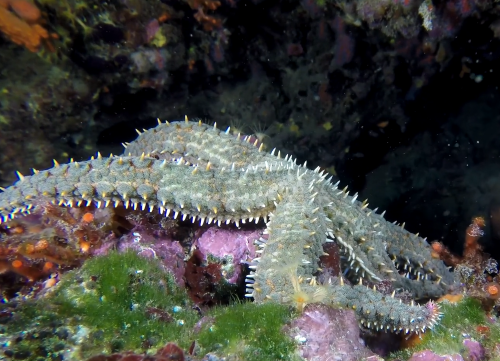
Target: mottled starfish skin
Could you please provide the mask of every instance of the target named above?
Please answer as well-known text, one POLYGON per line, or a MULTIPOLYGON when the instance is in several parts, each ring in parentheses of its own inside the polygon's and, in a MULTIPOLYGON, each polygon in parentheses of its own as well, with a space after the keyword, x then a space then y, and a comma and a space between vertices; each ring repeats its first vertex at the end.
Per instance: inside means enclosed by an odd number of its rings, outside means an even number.
POLYGON ((5 221, 27 212, 42 201, 50 201, 67 206, 95 203, 97 207, 121 205, 150 210, 158 209, 162 214, 210 223, 258 221, 262 216, 267 222, 268 241, 259 240, 261 255, 249 265, 254 270, 248 277, 248 296, 259 302, 272 300, 302 306, 306 303, 319 301, 355 309, 361 323, 369 327, 394 331, 421 332, 435 323, 439 316, 438 308, 432 303, 422 306, 407 305, 398 300, 361 285, 351 286, 341 284, 341 279, 333 284, 317 285, 314 276, 325 242, 336 242, 345 256, 344 266, 351 279, 370 281, 391 280, 395 287, 401 287, 413 293, 415 299, 441 296, 453 282, 455 277, 441 262, 432 258, 428 244, 421 238, 408 232, 401 227, 387 222, 345 191, 338 190, 324 175, 297 164, 289 158, 266 153, 249 142, 204 124, 185 121, 163 124, 142 134, 126 148, 127 156, 93 159, 85 162, 64 164, 23 178, 0 194, 0 221, 5 221), (395 266, 408 270, 405 278, 395 266))

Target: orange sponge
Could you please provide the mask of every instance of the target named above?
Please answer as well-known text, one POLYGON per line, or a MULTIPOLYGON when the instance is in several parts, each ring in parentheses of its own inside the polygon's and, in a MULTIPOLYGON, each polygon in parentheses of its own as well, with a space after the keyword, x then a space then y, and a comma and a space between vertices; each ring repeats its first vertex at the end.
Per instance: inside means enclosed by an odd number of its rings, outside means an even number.
POLYGON ((2 33, 14 43, 25 47, 32 52, 37 52, 43 39, 48 39, 49 35, 46 29, 41 26, 38 22, 41 17, 41 12, 35 4, 26 0, 0 0, 0 32, 2 33))

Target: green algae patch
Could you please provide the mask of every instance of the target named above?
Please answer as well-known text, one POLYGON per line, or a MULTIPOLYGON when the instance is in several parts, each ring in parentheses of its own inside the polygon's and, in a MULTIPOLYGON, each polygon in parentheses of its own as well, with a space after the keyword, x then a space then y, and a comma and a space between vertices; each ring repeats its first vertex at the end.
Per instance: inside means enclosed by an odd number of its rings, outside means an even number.
POLYGON ((492 349, 496 340, 500 339, 500 330, 499 321, 493 322, 487 318, 485 312, 482 308, 480 302, 472 298, 465 298, 457 303, 451 303, 447 301, 439 303, 443 316, 438 324, 431 331, 427 331, 422 337, 422 340, 415 347, 396 352, 391 355, 390 359, 407 359, 415 352, 428 349, 440 355, 457 353, 462 355, 464 352, 463 340, 467 339, 473 339, 480 342, 484 346, 487 351, 492 349))
POLYGON ((203 312, 205 317, 201 317, 198 311, 194 310, 184 289, 179 288, 171 275, 164 270, 158 260, 139 257, 134 252, 120 253, 113 252, 106 256, 90 259, 79 269, 66 273, 59 283, 45 295, 36 299, 19 302, 10 321, 4 325, 0 325, 0 334, 12 340, 18 339, 7 348, 10 356, 29 361, 70 359, 83 360, 98 354, 108 354, 124 351, 133 351, 139 354, 153 353, 168 342, 174 342, 185 351, 189 350, 194 340, 196 355, 215 353, 221 357, 233 356, 239 360, 265 361, 270 360, 296 360, 296 343, 283 332, 283 328, 296 314, 290 307, 272 303, 258 305, 250 302, 235 301, 230 306, 220 306, 203 312))
POLYGON ((250 302, 241 302, 225 307, 218 307, 209 311, 205 322, 196 338, 203 352, 213 352, 219 355, 236 357, 236 359, 257 361, 278 360, 296 360, 295 354, 296 346, 292 339, 283 332, 283 327, 296 314, 287 306, 271 303, 258 305, 250 302))
POLYGON ((124 350, 131 350, 139 353, 154 352, 168 342, 174 342, 184 349, 188 349, 192 340, 192 328, 199 319, 198 313, 193 310, 186 292, 177 286, 172 276, 164 270, 158 260, 140 257, 130 251, 120 254, 113 252, 106 256, 94 258, 86 262, 81 269, 68 272, 50 294, 38 300, 20 303, 11 322, 6 325, 5 334, 14 335, 18 332, 29 337, 24 337, 21 342, 12 346, 12 352, 21 352, 27 360, 38 360, 37 355, 43 359, 58 359, 53 351, 61 348, 75 350, 70 359, 83 359, 96 354, 118 352, 124 350), (67 332, 66 338, 50 338, 50 342, 54 344, 47 352, 36 352, 47 339, 37 339, 36 335, 42 333, 50 333, 63 326, 67 332))
POLYGON ((86 262, 81 270, 70 275, 61 284, 53 302, 59 305, 60 314, 69 316, 78 315, 83 323, 92 329, 87 347, 88 350, 96 350, 103 345, 107 346, 100 352, 115 352, 123 350, 144 351, 149 348, 155 349, 164 345, 166 341, 178 343, 180 347, 187 348, 190 330, 199 317, 191 308, 185 291, 178 288, 172 276, 163 270, 157 260, 142 258, 131 252, 121 254, 113 253, 105 257, 97 257, 86 262))

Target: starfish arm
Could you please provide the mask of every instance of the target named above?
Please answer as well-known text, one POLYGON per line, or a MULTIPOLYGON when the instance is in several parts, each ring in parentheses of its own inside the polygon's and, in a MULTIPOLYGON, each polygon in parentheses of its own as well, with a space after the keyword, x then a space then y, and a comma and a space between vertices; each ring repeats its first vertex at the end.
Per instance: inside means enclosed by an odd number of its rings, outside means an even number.
POLYGON ((287 167, 277 165, 274 173, 270 174, 258 169, 247 172, 232 170, 198 169, 181 162, 172 163, 143 156, 137 157, 119 157, 95 159, 79 163, 75 162, 54 167, 20 179, 17 183, 0 194, 0 221, 6 221, 29 211, 42 201, 48 201, 56 204, 73 206, 94 204, 98 207, 123 205, 127 208, 156 209, 167 215, 199 218, 205 220, 230 223, 250 218, 266 217, 275 207, 274 202, 282 188, 281 182, 276 182, 275 176, 284 177, 289 171, 287 167))
POLYGON ((326 189, 325 203, 329 200, 331 207, 325 210, 332 222, 330 238, 335 239, 345 257, 343 268, 355 283, 360 277, 368 281, 392 280, 396 286, 401 287, 413 293, 416 299, 438 297, 446 293, 450 285, 455 282, 455 274, 447 269, 442 261, 432 257, 428 243, 423 239, 405 230, 402 226, 387 222, 382 215, 377 214, 343 191, 331 187, 326 189))
POLYGON ((322 245, 326 241, 327 219, 321 213, 312 198, 314 194, 302 183, 297 183, 295 173, 293 171, 288 175, 287 190, 282 196, 282 201, 278 203, 269 220, 266 231, 268 238, 267 242, 261 245, 262 253, 257 262, 253 262, 250 267, 254 269, 253 280, 249 291, 256 301, 273 300, 280 302, 291 302, 297 290, 297 279, 311 280, 317 269, 317 261, 323 252, 322 245))
POLYGON ((156 184, 160 181, 164 165, 155 159, 146 157, 124 157, 100 158, 83 162, 76 162, 60 165, 56 162, 54 167, 43 171, 37 171, 31 176, 21 176, 17 183, 0 193, 0 220, 5 221, 13 218, 20 214, 28 212, 42 201, 48 201, 55 204, 72 206, 85 205, 95 202, 97 206, 121 203, 133 206, 140 204, 147 204, 155 201, 156 184))
POLYGON ((222 167, 240 169, 260 164, 276 162, 276 157, 262 150, 250 137, 242 136, 235 136, 227 132, 208 125, 201 122, 183 122, 163 123, 152 129, 141 133, 139 137, 128 145, 124 153, 134 156, 139 156, 143 153, 155 155, 162 159, 183 158, 194 164, 205 165, 210 162, 212 166, 218 168, 222 167))
POLYGON ((377 330, 388 330, 393 332, 416 333, 424 332, 428 328, 432 328, 439 319, 440 315, 438 306, 433 303, 429 303, 422 306, 413 304, 409 305, 396 298, 382 294, 362 285, 356 285, 352 287, 339 285, 331 288, 329 294, 331 300, 335 303, 350 309, 354 309, 361 323, 369 328, 373 328, 377 330))
MULTIPOLYGON (((437 323, 441 315, 438 306, 432 302, 423 305, 409 304, 405 304, 401 300, 390 295, 385 295, 363 285, 329 285, 326 289, 325 303, 329 302, 334 305, 354 310, 360 323, 366 327, 382 331, 410 333, 419 333, 431 328, 437 323)), ((312 293, 317 286, 303 286, 305 292, 312 293)))
POLYGON ((423 332, 428 328, 432 328, 439 318, 439 311, 437 307, 404 304, 399 300, 383 294, 361 285, 350 286, 346 285, 317 285, 313 275, 317 269, 316 261, 322 253, 322 245, 326 240, 329 222, 327 218, 313 218, 317 208, 315 202, 310 202, 310 191, 294 184, 283 196, 283 201, 278 204, 268 223, 267 232, 269 236, 267 242, 261 242, 262 254, 257 261, 249 266, 255 270, 247 287, 248 296, 253 296, 256 302, 272 301, 291 304, 301 309, 308 303, 318 302, 329 303, 355 310, 358 318, 363 325, 379 330, 388 330, 392 332, 423 332))

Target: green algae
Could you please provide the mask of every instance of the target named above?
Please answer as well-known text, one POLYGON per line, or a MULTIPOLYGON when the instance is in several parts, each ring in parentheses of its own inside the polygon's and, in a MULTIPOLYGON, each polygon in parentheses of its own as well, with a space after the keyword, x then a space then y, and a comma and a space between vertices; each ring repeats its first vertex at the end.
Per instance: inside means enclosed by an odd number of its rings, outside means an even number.
POLYGON ((149 348, 161 347, 165 340, 178 343, 182 347, 189 347, 188 343, 185 339, 191 326, 197 321, 198 315, 192 309, 185 291, 178 288, 172 276, 163 270, 158 261, 140 257, 131 252, 122 254, 112 253, 106 257, 97 257, 85 263, 82 270, 65 279, 61 284, 53 303, 59 304, 59 312, 66 316, 78 315, 84 324, 90 326, 95 337, 86 348, 90 350, 97 349, 104 339, 105 343, 109 347, 101 352, 114 352, 125 350, 144 351, 149 348))
POLYGON ((284 324, 293 317, 295 312, 286 306, 273 303, 257 305, 250 302, 240 302, 227 307, 217 307, 209 312, 208 317, 213 318, 211 322, 205 324, 197 337, 197 341, 205 352, 214 352, 219 355, 233 356, 241 360, 263 361, 270 360, 295 360, 296 344, 282 331, 284 324))
MULTIPOLYGON (((10 321, 0 325, 0 335, 11 339, 6 354, 14 358, 32 361, 68 359, 81 360, 100 353, 108 354, 128 350, 140 353, 153 353, 168 342, 174 342, 187 351, 194 342, 197 355, 202 356, 208 353, 237 360, 297 360, 296 343, 283 332, 283 326, 296 316, 295 312, 287 306, 273 303, 256 304, 251 302, 234 301, 228 306, 219 306, 202 312, 204 317, 194 309, 185 290, 178 287, 172 276, 163 269, 159 260, 142 258, 132 252, 120 253, 112 252, 107 256, 90 259, 80 269, 68 272, 48 294, 38 299, 19 302, 10 321)), ((463 339, 470 338, 480 341, 487 349, 492 349, 495 340, 500 339, 500 326, 488 319, 479 302, 469 297, 455 304, 445 302, 440 304, 443 317, 433 330, 424 334, 421 342, 416 347, 392 354, 391 358, 407 359, 416 351, 429 349, 439 354, 464 353, 463 339)))
MULTIPOLYGON (((185 291, 176 286, 173 277, 162 269, 159 261, 140 257, 131 252, 121 254, 111 253, 105 257, 97 257, 86 262, 81 269, 67 273, 50 295, 35 301, 22 302, 16 310, 13 321, 8 323, 6 333, 11 334, 18 332, 25 334, 36 334, 40 332, 53 331, 54 327, 61 327, 61 320, 72 334, 65 347, 79 350, 73 357, 83 359, 96 354, 130 350, 142 353, 150 349, 154 351, 164 345, 166 341, 176 342, 182 348, 189 347, 192 327, 199 318, 197 312, 192 309, 185 291), (58 320, 59 325, 51 325, 58 320), (81 333, 80 339, 74 336, 81 333)), ((31 347, 31 356, 23 359, 35 360, 40 343, 30 337, 23 338, 23 342, 12 346, 13 353, 20 351, 27 352, 24 348, 31 347)))
POLYGON ((390 359, 407 359, 415 352, 428 349, 440 355, 449 354, 464 354, 464 348, 463 341, 466 339, 473 339, 480 342, 484 346, 487 351, 493 349, 495 342, 500 339, 500 326, 498 320, 494 321, 488 319, 478 300, 467 297, 456 303, 451 303, 447 301, 440 303, 441 310, 443 316, 438 324, 431 331, 427 331, 422 337, 421 341, 415 347, 396 352, 391 355, 390 359))
POLYGON ((177 287, 172 276, 163 269, 159 260, 142 258, 131 252, 120 254, 113 252, 106 256, 89 259, 80 269, 68 272, 48 294, 35 300, 26 300, 18 303, 12 319, 0 329, 0 335, 17 341, 10 343, 7 348, 8 352, 19 359, 31 361, 70 359, 83 360, 97 354, 107 354, 129 350, 138 353, 153 353, 168 342, 175 342, 186 352, 195 340, 199 356, 211 352, 221 356, 231 355, 240 360, 294 360, 295 343, 281 331, 283 327, 294 315, 293 310, 286 306, 271 303, 259 305, 250 302, 234 301, 232 305, 216 307, 203 313, 209 321, 195 328, 195 324, 203 317, 193 307, 185 290, 177 287))

